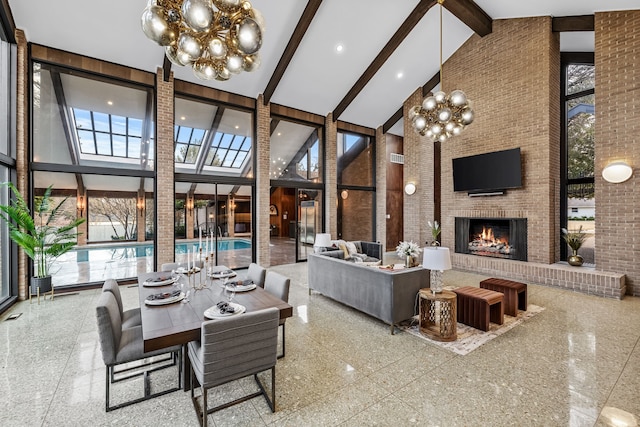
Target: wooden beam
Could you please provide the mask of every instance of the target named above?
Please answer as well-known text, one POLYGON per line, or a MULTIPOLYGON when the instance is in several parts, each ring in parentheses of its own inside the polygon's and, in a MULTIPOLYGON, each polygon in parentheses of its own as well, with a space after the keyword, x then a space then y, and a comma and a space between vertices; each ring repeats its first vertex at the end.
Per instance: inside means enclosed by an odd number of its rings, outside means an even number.
POLYGON ((450 12, 482 38, 492 32, 492 18, 472 0, 453 0, 449 1, 444 1, 443 6, 450 12))
POLYGON ((403 107, 401 106, 383 125, 382 132, 383 130, 383 134, 386 134, 403 116, 403 107))
POLYGON ((323 0, 309 0, 283 53, 264 91, 263 95, 264 105, 268 104, 294 55, 323 0))
POLYGON ((595 19, 594 15, 583 15, 581 16, 555 17, 552 18, 552 31, 557 32, 588 31, 595 31, 595 19))
POLYGON ((375 129, 342 121, 338 121, 337 125, 337 129, 339 132, 342 131, 356 133, 368 136, 375 137, 376 131, 375 129))
POLYGON ((422 95, 423 97, 432 92, 435 87, 439 82, 440 84, 440 72, 438 71, 432 78, 423 85, 422 90, 422 95))
POLYGON ((336 107, 333 112, 333 121, 335 122, 339 117, 353 101, 366 85, 409 34, 430 8, 436 4, 436 0, 421 0, 419 4, 412 10, 406 19, 352 87, 336 107))
POLYGON ((172 64, 168 57, 164 54, 163 63, 163 80, 168 83, 170 75, 172 64))

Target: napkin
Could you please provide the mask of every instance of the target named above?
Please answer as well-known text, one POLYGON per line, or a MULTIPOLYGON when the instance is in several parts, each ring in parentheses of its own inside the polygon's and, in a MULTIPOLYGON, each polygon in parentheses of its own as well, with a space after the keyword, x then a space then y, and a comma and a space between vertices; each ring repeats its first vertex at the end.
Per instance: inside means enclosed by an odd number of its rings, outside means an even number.
POLYGON ((233 285, 240 286, 249 286, 253 284, 253 281, 249 280, 239 280, 237 281, 231 281, 227 284, 233 285), (242 283, 239 283, 240 282, 242 283))
POLYGON ((157 277, 159 278, 150 279, 152 278, 147 279, 146 282, 162 282, 166 281, 170 279, 170 277, 157 277))
POLYGON ((181 292, 180 290, 176 290, 172 292, 167 292, 149 295, 146 299, 152 301, 157 300, 162 300, 170 298, 174 298, 179 296, 181 292))

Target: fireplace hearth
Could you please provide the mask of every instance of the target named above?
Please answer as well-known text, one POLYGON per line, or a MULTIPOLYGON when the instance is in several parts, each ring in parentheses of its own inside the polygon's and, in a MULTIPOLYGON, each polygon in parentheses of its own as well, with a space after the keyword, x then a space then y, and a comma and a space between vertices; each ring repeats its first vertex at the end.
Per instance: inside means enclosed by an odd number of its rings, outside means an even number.
POLYGON ((457 218, 455 220, 455 252, 480 256, 527 261, 527 220, 523 218, 457 218))

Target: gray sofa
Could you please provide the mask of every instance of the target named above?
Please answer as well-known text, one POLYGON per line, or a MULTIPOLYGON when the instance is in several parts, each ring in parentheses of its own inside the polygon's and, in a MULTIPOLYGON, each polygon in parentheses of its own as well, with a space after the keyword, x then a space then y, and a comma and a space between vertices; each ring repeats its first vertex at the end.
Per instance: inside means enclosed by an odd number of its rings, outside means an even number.
MULTIPOLYGON (((376 242, 358 241, 353 241, 360 254, 366 255, 366 258, 361 260, 367 262, 382 261, 382 245, 376 242)), ((318 253, 322 255, 341 259, 345 259, 345 255, 344 251, 335 247, 331 247, 327 248, 322 248, 325 250, 318 253)), ((355 258, 350 260, 355 262, 355 258)))
POLYGON ((416 296, 420 288, 429 288, 429 271, 418 267, 409 269, 393 271, 383 270, 376 266, 368 266, 343 260, 330 255, 331 251, 308 255, 308 275, 309 291, 315 291, 344 304, 377 318, 390 325, 391 334, 395 333, 393 328, 400 322, 410 318, 416 314, 416 296))

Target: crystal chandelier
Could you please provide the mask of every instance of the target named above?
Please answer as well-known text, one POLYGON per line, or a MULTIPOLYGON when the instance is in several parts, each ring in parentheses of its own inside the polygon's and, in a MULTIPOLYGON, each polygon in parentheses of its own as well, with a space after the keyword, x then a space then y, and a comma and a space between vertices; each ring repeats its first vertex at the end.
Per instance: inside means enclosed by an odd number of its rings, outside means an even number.
MULTIPOLYGON (((436 92, 433 96, 429 96, 423 100, 422 104, 412 107, 409 112, 409 118, 415 131, 422 136, 427 136, 434 141, 446 141, 449 137, 457 135, 468 125, 472 123, 474 118, 474 113, 464 92, 460 90, 454 90, 448 95, 442 91, 436 92)), ((442 88, 442 6, 444 0, 438 0, 440 7, 440 80, 442 88)))
POLYGON ((148 0, 147 6, 141 15, 142 30, 148 38, 165 48, 165 54, 172 63, 182 66, 190 65, 196 77, 203 80, 215 80, 226 81, 234 74, 238 74, 242 71, 253 71, 260 65, 259 52, 262 44, 263 22, 260 12, 253 8, 250 2, 242 0, 148 0))

